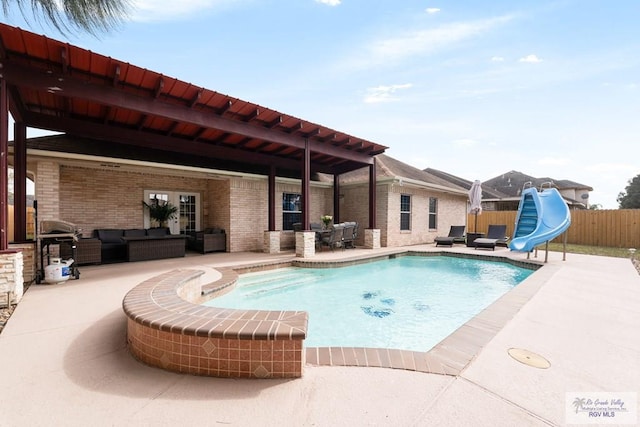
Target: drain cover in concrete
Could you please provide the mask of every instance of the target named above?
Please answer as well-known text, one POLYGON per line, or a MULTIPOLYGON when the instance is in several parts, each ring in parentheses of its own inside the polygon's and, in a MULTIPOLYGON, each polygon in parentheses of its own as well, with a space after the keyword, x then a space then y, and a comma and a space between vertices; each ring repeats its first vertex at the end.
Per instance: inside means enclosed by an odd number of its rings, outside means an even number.
POLYGON ((550 367, 550 362, 542 356, 525 349, 512 348, 507 351, 511 357, 520 362, 529 366, 542 369, 546 369, 550 367))

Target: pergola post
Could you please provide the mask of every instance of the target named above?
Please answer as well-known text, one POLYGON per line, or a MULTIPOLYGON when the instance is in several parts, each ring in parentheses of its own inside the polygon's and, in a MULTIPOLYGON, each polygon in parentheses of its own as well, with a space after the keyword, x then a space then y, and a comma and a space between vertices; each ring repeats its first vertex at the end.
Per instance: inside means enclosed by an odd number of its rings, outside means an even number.
POLYGON ((27 220, 26 213, 27 198, 26 193, 27 166, 26 145, 26 125, 22 122, 15 122, 14 127, 14 231, 13 242, 18 243, 27 242, 27 228, 26 224, 27 220))
POLYGON ((303 230, 309 230, 310 228, 309 220, 310 216, 310 147, 308 138, 305 138, 305 146, 303 155, 302 172, 302 217, 301 219, 303 230))
POLYGON ((295 249, 297 257, 309 257, 315 255, 315 232, 310 231, 310 225, 309 221, 310 215, 310 167, 311 165, 310 146, 308 138, 305 138, 305 147, 303 155, 302 168, 302 187, 301 191, 302 201, 302 217, 301 219, 303 230, 295 233, 295 249))
POLYGON ((268 231, 276 231, 275 218, 275 203, 276 171, 273 165, 270 168, 268 179, 268 231))
POLYGON ((8 250, 8 158, 8 94, 7 85, 5 79, 0 78, 0 251, 8 250))
POLYGON ((373 158, 373 163, 369 167, 369 229, 376 229, 376 179, 376 160, 377 159, 373 158))
POLYGON ((369 167, 369 228, 365 230, 365 236, 364 247, 370 249, 377 249, 381 247, 381 243, 380 230, 376 228, 376 193, 377 189, 376 176, 376 159, 374 156, 373 162, 369 167))
POLYGON ((339 175, 334 174, 333 179, 333 216, 334 224, 340 223, 340 192, 339 175))

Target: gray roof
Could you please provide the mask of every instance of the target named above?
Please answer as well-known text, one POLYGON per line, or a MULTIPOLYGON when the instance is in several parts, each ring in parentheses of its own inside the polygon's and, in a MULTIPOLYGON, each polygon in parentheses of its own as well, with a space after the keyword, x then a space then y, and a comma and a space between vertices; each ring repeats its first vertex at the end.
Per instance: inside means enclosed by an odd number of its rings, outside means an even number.
MULTIPOLYGON (((438 170, 431 168, 425 168, 424 171, 433 175, 439 177, 467 190, 471 190, 470 189, 473 183, 473 181, 458 177, 443 171, 438 170)), ((483 184, 482 189, 482 198, 486 200, 487 199, 499 199, 504 198, 508 196, 500 192, 487 188, 483 184)))
MULTIPOLYGON (((375 156, 377 163, 376 170, 378 179, 383 178, 402 178, 417 181, 424 183, 447 188, 458 192, 468 190, 463 186, 452 182, 436 175, 409 165, 385 154, 375 156)), ((363 182, 368 176, 368 168, 363 168, 358 170, 342 174, 340 180, 341 183, 350 183, 363 182)))
POLYGON ((582 189, 592 191, 592 187, 567 180, 558 180, 548 177, 537 178, 518 171, 513 170, 482 182, 483 188, 490 189, 505 194, 505 197, 519 197, 525 184, 530 182, 533 187, 540 188, 544 183, 560 190, 567 189, 582 189))

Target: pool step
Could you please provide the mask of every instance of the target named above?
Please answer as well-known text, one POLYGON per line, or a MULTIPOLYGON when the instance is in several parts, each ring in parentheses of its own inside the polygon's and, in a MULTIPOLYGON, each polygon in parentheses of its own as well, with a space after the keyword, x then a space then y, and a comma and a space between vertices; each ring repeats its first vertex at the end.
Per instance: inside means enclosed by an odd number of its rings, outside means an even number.
POLYGON ((257 297, 264 295, 288 291, 298 286, 320 281, 321 277, 315 276, 311 274, 300 276, 300 273, 296 272, 295 273, 272 275, 260 278, 260 277, 241 279, 237 289, 244 295, 250 297, 257 297))

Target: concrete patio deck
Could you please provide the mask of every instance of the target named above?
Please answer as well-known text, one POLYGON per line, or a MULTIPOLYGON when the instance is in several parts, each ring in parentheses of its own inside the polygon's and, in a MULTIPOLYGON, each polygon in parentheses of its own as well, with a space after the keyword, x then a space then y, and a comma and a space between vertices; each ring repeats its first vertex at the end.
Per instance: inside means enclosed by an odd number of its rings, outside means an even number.
MULTIPOLYGON (((381 368, 306 366, 301 380, 237 380, 180 375, 145 366, 132 358, 125 347, 125 317, 121 307, 124 295, 137 284, 164 271, 179 267, 203 267, 213 278, 217 273, 211 268, 293 258, 292 254, 241 253, 196 255, 178 259, 86 267, 80 267, 81 278, 60 285, 31 285, 0 336, 0 426, 148 426, 183 425, 289 426, 483 426, 565 425, 566 393, 638 392, 640 388, 640 277, 629 260, 568 254, 565 262, 560 253, 550 253, 548 264, 531 277, 542 281, 538 290, 457 376, 450 376, 381 368), (517 362, 506 353, 509 348, 523 348, 542 355, 552 364, 548 369, 539 369, 517 362)), ((366 253, 386 253, 398 250, 355 250, 318 253, 316 260, 326 260, 366 253)), ((404 249, 475 252, 463 246, 445 249, 427 245, 404 249)), ((498 249, 481 254, 526 259, 526 255, 498 249)))

